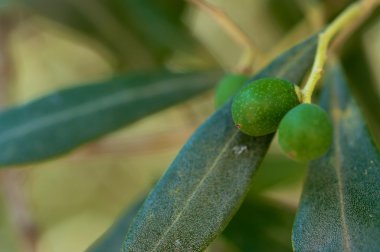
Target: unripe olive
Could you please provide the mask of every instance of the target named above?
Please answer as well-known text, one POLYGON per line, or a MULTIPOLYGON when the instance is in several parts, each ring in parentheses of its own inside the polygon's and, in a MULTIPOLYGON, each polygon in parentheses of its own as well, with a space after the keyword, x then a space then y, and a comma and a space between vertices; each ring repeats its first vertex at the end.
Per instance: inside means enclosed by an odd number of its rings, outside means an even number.
POLYGON ((253 136, 262 136, 274 132, 277 128, 281 120, 286 113, 295 106, 299 104, 299 99, 297 93, 298 87, 294 85, 290 82, 285 80, 273 78, 264 78, 252 82, 241 88, 233 100, 232 107, 232 116, 236 126, 244 133, 253 136))
POLYGON ((292 158, 303 161, 312 160, 322 156, 328 149, 331 144, 333 136, 333 127, 328 115, 323 109, 316 105, 312 104, 301 104, 292 109, 285 115, 280 124, 278 137, 279 143, 284 151, 292 158))
POLYGON ((236 94, 246 81, 248 81, 248 77, 244 75, 240 74, 227 74, 219 81, 215 94, 215 107, 218 108, 225 104, 228 100, 236 94))

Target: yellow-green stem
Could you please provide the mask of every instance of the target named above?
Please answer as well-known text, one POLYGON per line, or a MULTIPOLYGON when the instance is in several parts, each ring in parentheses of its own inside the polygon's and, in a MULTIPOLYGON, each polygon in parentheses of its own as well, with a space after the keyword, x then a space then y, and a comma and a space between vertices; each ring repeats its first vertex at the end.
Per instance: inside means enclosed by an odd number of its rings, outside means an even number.
POLYGON ((374 7, 375 3, 369 6, 367 1, 361 1, 352 4, 345 10, 323 31, 319 34, 317 50, 311 72, 307 81, 302 91, 303 103, 311 103, 311 97, 316 85, 321 77, 322 76, 323 68, 327 58, 328 47, 331 41, 338 32, 347 25, 354 21, 363 13, 367 11, 369 7, 374 7))

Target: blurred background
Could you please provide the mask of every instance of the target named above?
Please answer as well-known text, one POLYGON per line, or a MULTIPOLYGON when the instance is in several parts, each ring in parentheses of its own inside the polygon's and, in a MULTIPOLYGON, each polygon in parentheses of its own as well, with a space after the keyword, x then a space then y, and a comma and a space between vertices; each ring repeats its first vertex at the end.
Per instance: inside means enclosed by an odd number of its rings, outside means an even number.
MULTIPOLYGON (((184 1, 166 0, 0 0, 0 110, 14 105, 21 104, 59 89, 105 79, 117 74, 163 68, 179 71, 203 70, 221 67, 226 71, 234 69, 241 55, 241 48, 210 16, 184 1)), ((41 163, 0 170, 0 251, 18 252, 31 251, 45 252, 84 251, 104 232, 125 209, 147 193, 169 165, 192 132, 214 111, 213 92, 209 92, 154 115, 96 141, 85 145, 62 157, 41 163)), ((209 0, 208 2, 223 9, 248 35, 257 49, 256 67, 260 68, 284 50, 319 30, 351 2, 347 0, 256 0, 209 0)), ((307 165, 289 160, 278 148, 277 141, 273 141, 270 151, 254 180, 250 194, 244 204, 248 206, 257 204, 258 213, 240 211, 226 231, 226 237, 239 236, 232 227, 245 224, 247 229, 251 229, 252 235, 263 234, 274 239, 272 251, 291 251, 290 234, 292 222, 297 206, 307 165), (243 218, 250 214, 257 219, 273 219, 271 224, 243 218)), ((365 113, 371 113, 371 106, 367 106, 365 97, 370 93, 380 96, 380 15, 374 15, 353 34, 350 42, 338 48, 344 61, 344 65, 354 89, 359 90, 358 99, 362 102, 365 113)), ((221 237, 210 247, 209 251, 239 251, 239 247, 221 237)), ((379 140, 380 131, 376 119, 369 119, 372 132, 379 140)), ((257 251, 265 251, 265 247, 255 244, 257 251)))

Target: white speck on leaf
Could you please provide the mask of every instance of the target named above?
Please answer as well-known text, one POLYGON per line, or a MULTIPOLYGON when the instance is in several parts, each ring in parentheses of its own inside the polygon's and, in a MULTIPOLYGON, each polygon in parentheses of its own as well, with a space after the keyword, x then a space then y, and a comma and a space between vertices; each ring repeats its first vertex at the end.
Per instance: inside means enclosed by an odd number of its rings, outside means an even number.
POLYGON ((243 145, 237 145, 239 146, 234 146, 232 149, 235 155, 240 155, 246 151, 248 150, 247 146, 243 145))

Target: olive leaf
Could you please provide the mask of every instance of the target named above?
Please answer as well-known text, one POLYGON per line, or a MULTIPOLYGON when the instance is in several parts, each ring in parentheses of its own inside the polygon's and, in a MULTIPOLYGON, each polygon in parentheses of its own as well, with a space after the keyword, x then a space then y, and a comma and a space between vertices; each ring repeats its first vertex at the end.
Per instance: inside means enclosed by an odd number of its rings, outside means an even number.
POLYGON ((344 46, 340 57, 342 66, 345 72, 349 87, 364 115, 368 124, 369 130, 373 133, 373 137, 379 148, 380 144, 380 110, 378 109, 380 106, 380 94, 378 91, 378 83, 371 68, 368 56, 367 55, 369 50, 364 48, 369 45, 363 42, 369 27, 374 26, 380 15, 380 8, 376 8, 369 18, 353 33, 348 42, 344 46), (363 88, 363 83, 365 83, 365 88, 363 88))
MULTIPOLYGON (((238 208, 247 192, 254 173, 264 156, 273 137, 273 134, 257 138, 244 135, 237 130, 232 120, 230 111, 231 101, 215 113, 195 132, 182 149, 172 164, 145 201, 130 228, 123 246, 123 251, 200 251, 208 246, 211 241, 223 230, 238 208)), ((312 38, 286 52, 258 74, 253 79, 269 76, 281 77, 298 84, 311 64, 315 50, 316 38, 312 38)))
POLYGON ((214 72, 184 73, 180 74, 162 71, 161 72, 139 73, 116 77, 99 83, 72 88, 60 91, 15 108, 11 108, 0 113, 0 165, 12 165, 42 160, 62 154, 82 144, 134 122, 146 116, 189 98, 213 87, 222 74, 218 71, 214 72))
POLYGON ((272 188, 286 187, 302 181, 306 174, 307 164, 300 162, 295 162, 287 157, 283 155, 275 154, 269 152, 264 159, 258 170, 255 175, 255 182, 253 183, 248 196, 255 196, 269 190, 274 189, 272 188))
POLYGON ((186 6, 186 1, 167 0, 164 2, 160 2, 149 0, 122 0, 123 6, 124 6, 123 11, 124 15, 128 18, 129 22, 141 35, 146 43, 148 43, 150 47, 155 47, 159 50, 163 50, 169 48, 173 49, 174 47, 178 50, 179 48, 184 49, 192 42, 194 42, 190 34, 185 28, 182 22, 181 23, 182 14, 186 6))
POLYGON ((321 103, 329 112, 334 124, 334 143, 326 155, 320 159, 311 162, 302 197, 293 230, 293 243, 296 251, 378 251, 380 243, 380 155, 372 140, 362 116, 353 98, 347 89, 345 76, 338 64, 330 68, 325 79, 325 87, 321 103))

